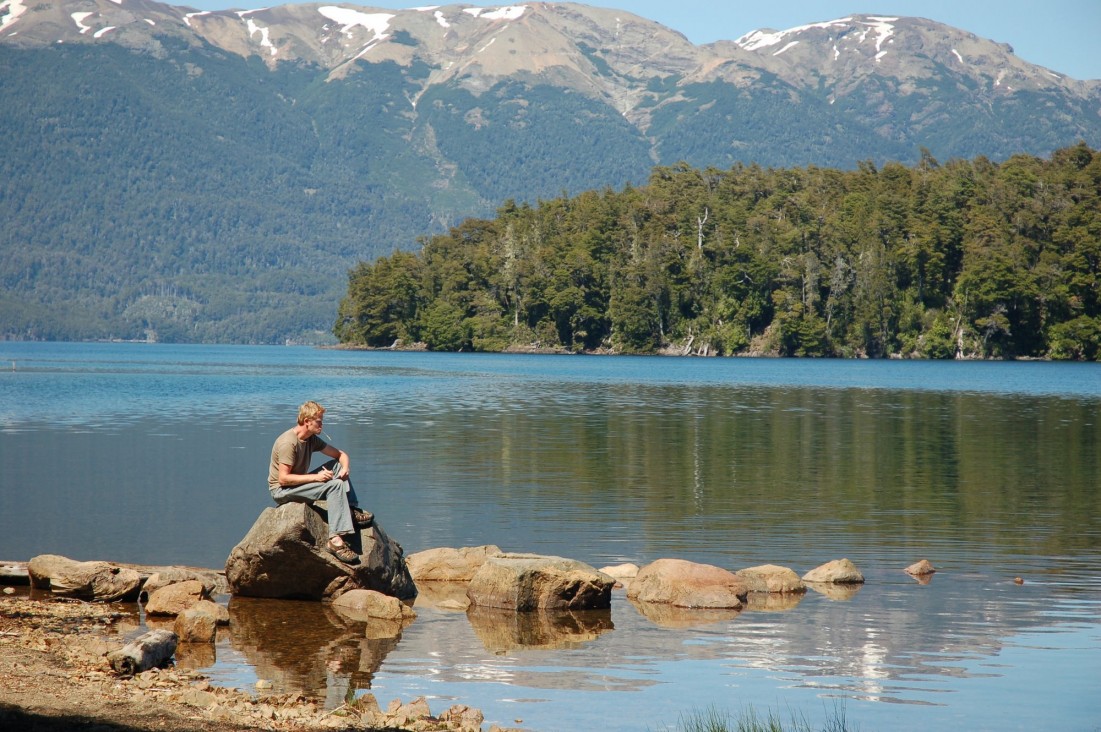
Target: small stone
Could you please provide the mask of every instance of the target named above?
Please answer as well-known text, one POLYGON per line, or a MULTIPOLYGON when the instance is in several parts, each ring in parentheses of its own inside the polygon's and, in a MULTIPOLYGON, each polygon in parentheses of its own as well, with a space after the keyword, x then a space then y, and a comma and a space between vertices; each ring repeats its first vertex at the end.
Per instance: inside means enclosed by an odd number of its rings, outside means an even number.
POLYGON ((927 559, 922 559, 906 568, 904 571, 913 576, 923 576, 932 574, 937 571, 927 559))
POLYGON ((261 679, 256 682, 255 687, 259 690, 265 690, 273 688, 273 683, 269 680, 261 679))

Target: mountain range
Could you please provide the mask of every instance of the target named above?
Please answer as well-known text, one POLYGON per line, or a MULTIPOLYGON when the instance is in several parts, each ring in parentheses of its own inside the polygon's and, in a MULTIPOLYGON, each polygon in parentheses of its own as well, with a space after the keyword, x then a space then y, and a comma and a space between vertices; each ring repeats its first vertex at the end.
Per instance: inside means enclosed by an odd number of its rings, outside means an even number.
POLYGON ((0 123, 6 134, 0 165, 0 338, 115 338, 215 342, 326 342, 352 265, 406 248, 471 216, 487 216, 506 201, 532 202, 567 192, 645 184, 653 167, 678 163, 723 169, 734 165, 855 167, 860 162, 984 156, 1041 155, 1080 141, 1101 147, 1101 81, 1076 80, 1017 58, 1012 48, 927 19, 860 15, 697 46, 675 31, 629 13, 571 3, 538 3, 490 8, 455 5, 399 10, 316 4, 212 12, 142 0, 1 0, 0 5, 0 123))

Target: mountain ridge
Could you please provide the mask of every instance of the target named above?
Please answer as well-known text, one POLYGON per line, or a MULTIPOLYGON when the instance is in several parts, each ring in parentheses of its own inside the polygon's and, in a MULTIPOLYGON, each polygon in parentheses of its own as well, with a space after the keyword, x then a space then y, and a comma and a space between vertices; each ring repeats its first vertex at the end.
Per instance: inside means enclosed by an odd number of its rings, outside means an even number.
POLYGON ((143 0, 0 0, 0 93, 9 101, 0 112, 11 143, 0 163, 0 214, 9 224, 0 238, 0 337, 153 337, 170 340, 325 341, 349 269, 476 216, 487 216, 508 199, 529 203, 566 192, 643 183, 654 165, 688 164, 723 169, 739 163, 853 168, 861 161, 917 160, 926 151, 940 159, 1045 154, 1081 141, 1101 148, 1101 82, 1074 80, 1017 59, 1010 48, 923 18, 858 15, 697 46, 675 31, 630 13, 572 3, 535 3, 488 8, 454 5, 400 11, 322 3, 208 12, 143 0), (67 312, 56 302, 66 296, 84 298, 77 312, 67 312))

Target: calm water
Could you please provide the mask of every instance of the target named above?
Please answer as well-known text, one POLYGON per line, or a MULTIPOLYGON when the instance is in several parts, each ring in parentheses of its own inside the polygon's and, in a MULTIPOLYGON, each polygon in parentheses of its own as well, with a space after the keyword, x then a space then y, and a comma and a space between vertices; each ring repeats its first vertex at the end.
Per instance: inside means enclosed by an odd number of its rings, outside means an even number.
POLYGON ((178 660, 207 670, 220 683, 248 688, 261 678, 337 705, 347 696, 372 691, 382 703, 424 695, 437 713, 456 701, 482 708, 489 722, 541 730, 654 730, 674 728, 682 715, 711 707, 737 714, 747 707, 819 722, 840 707, 850 722, 866 730, 1101 728, 1101 367, 1095 364, 886 362, 510 356, 336 352, 302 348, 0 343, 0 560, 24 560, 41 553, 152 564, 176 563, 218 567, 268 502, 265 466, 274 436, 293 424, 298 403, 312 397, 327 406, 326 431, 352 455, 356 489, 387 531, 411 552, 438 546, 487 545, 577 558, 595 565, 676 557, 736 568, 776 562, 802 573, 827 560, 849 556, 869 580, 851 597, 808 593, 803 599, 734 613, 658 614, 615 593, 611 612, 550 617, 448 612, 427 592, 417 601, 418 620, 403 630, 366 626, 312 603, 228 600, 233 623, 212 654, 178 660), (924 557, 941 569, 925 586, 900 569, 924 557))

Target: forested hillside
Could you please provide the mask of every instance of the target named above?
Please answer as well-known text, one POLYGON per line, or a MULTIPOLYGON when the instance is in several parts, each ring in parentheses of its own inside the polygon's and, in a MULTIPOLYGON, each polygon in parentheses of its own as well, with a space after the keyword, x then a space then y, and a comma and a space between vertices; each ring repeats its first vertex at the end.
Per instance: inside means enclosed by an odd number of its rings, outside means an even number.
POLYGON ((684 164, 655 168, 646 185, 545 200, 534 206, 505 203, 493 219, 473 219, 423 242, 418 253, 400 252, 354 268, 334 331, 343 343, 379 347, 420 342, 435 350, 551 349, 575 352, 607 349, 624 353, 775 354, 791 356, 1098 359, 1101 343, 1101 154, 1084 144, 1056 151, 1049 159, 1018 154, 999 164, 982 157, 940 163, 926 152, 916 166, 862 164, 852 171, 814 167, 768 168, 738 164, 728 170, 696 169, 684 164))
MULTIPOLYGON (((652 169, 832 166, 854 175, 859 160, 888 171, 919 160, 923 148, 943 161, 985 156, 998 163, 1017 153, 1043 156, 1081 141, 1095 149, 1101 144, 1101 82, 1070 79, 1016 57, 1011 48, 931 20, 860 15, 699 46, 666 27, 622 11, 570 3, 512 5, 494 9, 456 5, 377 12, 367 7, 304 4, 207 12, 155 2, 120 3, 103 0, 0 2, 0 127, 4 134, 0 171, 0 339, 140 339, 174 342, 327 343, 350 269, 447 231, 469 217, 486 217, 510 199, 524 218, 585 191, 645 184, 652 169)), ((555 311, 556 336, 540 332, 531 340, 568 347, 656 348, 672 343, 738 351, 728 312, 703 313, 703 283, 693 283, 688 303, 678 284, 657 300, 656 335, 644 337, 618 320, 598 326, 555 311)), ((723 276, 722 262, 706 259, 724 236, 754 236, 710 199, 681 222, 681 242, 703 234, 699 263, 671 263, 723 276)), ((612 279, 599 281, 604 295, 586 292, 584 311, 647 311, 624 272, 610 259, 612 279)), ((830 303, 828 351, 874 353, 904 346, 864 345, 834 329, 841 294, 830 303)), ((747 342, 759 337, 774 315, 770 290, 762 314, 742 319, 747 342)), ((546 322, 534 301, 513 321, 546 322)), ((816 252, 823 273, 833 273, 834 252, 816 252)), ((792 169, 812 190, 821 171, 792 169)), ((477 344, 514 341, 512 331, 477 344)), ((824 308, 808 291, 805 309, 824 308)), ((942 308, 922 291, 921 304, 942 308)), ((553 307, 571 308, 560 294, 553 307)))

